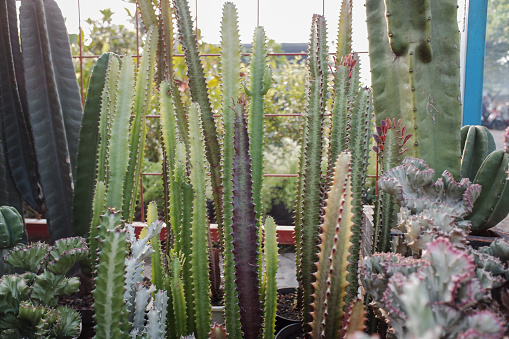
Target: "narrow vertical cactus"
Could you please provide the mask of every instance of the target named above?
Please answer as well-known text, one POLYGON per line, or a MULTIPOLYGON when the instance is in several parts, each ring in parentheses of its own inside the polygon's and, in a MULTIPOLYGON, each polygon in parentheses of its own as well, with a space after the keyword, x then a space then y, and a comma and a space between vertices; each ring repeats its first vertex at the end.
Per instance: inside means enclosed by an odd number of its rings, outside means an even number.
POLYGON ((348 260, 352 234, 353 223, 351 181, 351 163, 352 155, 345 151, 337 158, 332 185, 329 191, 325 212, 324 221, 321 226, 320 240, 317 269, 314 275, 315 281, 312 285, 314 290, 312 307, 313 307, 311 327, 311 333, 314 338, 322 337, 329 338, 339 337, 339 327, 343 313, 346 292, 349 260, 348 260))
POLYGON ((235 151, 234 144, 230 141, 234 138, 235 120, 235 113, 232 108, 240 93, 240 38, 238 28, 237 10, 233 3, 228 2, 223 5, 223 15, 221 25, 221 54, 222 120, 224 128, 222 157, 223 161, 223 204, 224 224, 222 233, 220 237, 223 247, 225 286, 225 323, 227 331, 231 337, 241 337, 242 333, 238 319, 239 310, 238 303, 238 295, 234 279, 235 269, 233 257, 232 231, 233 215, 233 162, 235 151))
MULTIPOLYGON (((262 320, 259 295, 258 262, 258 233, 253 200, 251 174, 251 162, 249 154, 249 139, 243 109, 236 109, 235 122, 235 151, 233 173, 233 222, 232 226, 233 232, 233 251, 235 263, 236 280, 239 302, 242 338, 258 338, 261 333, 262 320)), ((243 106, 244 102, 238 102, 236 107, 243 106)))
POLYGON ((125 283, 125 267, 124 258, 127 244, 126 241, 125 232, 118 227, 111 229, 111 225, 119 226, 121 224, 119 212, 114 212, 108 211, 106 215, 102 218, 102 224, 100 229, 101 237, 101 250, 99 253, 99 263, 97 267, 97 275, 95 281, 96 288, 93 293, 94 295, 94 310, 96 321, 96 333, 95 338, 128 338, 128 334, 122 332, 121 324, 127 323, 127 316, 123 297, 124 293, 124 289, 118 287, 123 287, 125 283))
POLYGON ((193 280, 194 309, 194 313, 196 317, 196 335, 199 339, 207 337, 210 329, 211 311, 209 297, 210 292, 208 274, 207 237, 207 224, 205 190, 205 158, 203 141, 200 127, 201 125, 198 104, 192 103, 189 112, 189 133, 191 144, 191 157, 190 161, 191 165, 191 183, 195 192, 193 203, 193 213, 191 231, 192 232, 191 239, 192 246, 191 259, 191 268, 193 280))
POLYGON ((277 303, 277 290, 276 275, 278 267, 278 245, 277 240, 276 225, 272 217, 268 216, 264 225, 264 253, 265 263, 264 302, 264 314, 263 339, 269 339, 274 338, 275 328, 275 323, 277 303))
POLYGON ((309 310, 312 292, 311 281, 316 259, 316 249, 321 206, 321 196, 322 178, 321 165, 322 157, 323 125, 328 67, 327 63, 326 30, 325 19, 321 16, 315 15, 313 18, 311 38, 309 46, 309 63, 310 71, 309 98, 307 110, 302 144, 303 152, 301 156, 301 161, 299 174, 303 177, 298 194, 303 194, 298 201, 299 207, 296 211, 296 215, 302 218, 296 222, 296 233, 301 237, 295 241, 298 242, 297 271, 297 278, 302 289, 302 298, 301 304, 303 308, 304 322, 309 322, 309 310))
POLYGON ((97 175, 96 170, 99 142, 99 126, 101 107, 101 98, 103 89, 106 83, 107 72, 110 58, 115 56, 109 53, 105 53, 98 59, 91 76, 85 104, 80 133, 80 140, 78 144, 78 153, 72 211, 72 224, 74 235, 85 236, 90 232, 90 226, 93 216, 93 201, 96 179, 97 175))
POLYGON ((158 38, 158 32, 156 27, 152 26, 147 33, 147 40, 145 44, 145 48, 138 71, 136 82, 133 110, 135 117, 131 126, 131 138, 129 148, 130 155, 128 169, 125 178, 125 184, 123 194, 123 216, 127 222, 132 222, 134 215, 136 201, 139 191, 139 181, 145 146, 146 126, 146 115, 150 106, 150 102, 152 97, 156 49, 158 38))
POLYGON ((206 150, 206 156, 210 165, 212 189, 216 211, 218 226, 221 230, 223 224, 222 203, 223 192, 220 167, 220 149, 216 127, 209 98, 203 69, 196 46, 197 46, 196 36, 193 31, 193 25, 187 0, 174 0, 179 31, 179 35, 188 68, 189 85, 192 99, 199 105, 200 109, 206 150))
POLYGON ((170 272, 170 288, 173 304, 173 310, 175 317, 175 324, 171 324, 175 327, 176 336, 179 338, 188 334, 187 325, 188 320, 187 319, 186 300, 184 294, 184 286, 182 278, 182 257, 172 250, 170 251, 168 268, 170 272))
MULTIPOLYGON (((164 279, 163 275, 164 265, 163 255, 161 247, 161 242, 159 236, 151 238, 150 243, 155 251, 151 256, 151 261, 152 283, 157 289, 162 290, 164 287, 164 279)), ((150 202, 148 206, 147 217, 147 225, 151 225, 158 222, 158 215, 157 206, 155 202, 150 202)))

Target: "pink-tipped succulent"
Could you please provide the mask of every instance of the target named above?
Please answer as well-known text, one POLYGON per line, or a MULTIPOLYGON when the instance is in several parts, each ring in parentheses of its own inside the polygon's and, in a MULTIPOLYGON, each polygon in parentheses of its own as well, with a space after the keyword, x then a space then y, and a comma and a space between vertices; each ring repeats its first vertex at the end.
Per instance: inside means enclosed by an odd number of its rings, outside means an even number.
POLYGON ((446 238, 441 237, 428 244, 421 259, 404 258, 396 254, 378 254, 364 260, 361 266, 361 281, 366 291, 372 298, 376 314, 387 321, 390 326, 389 332, 399 338, 502 338, 504 330, 503 323, 495 313, 485 309, 485 301, 489 299, 489 291, 483 288, 476 276, 476 267, 473 257, 465 251, 458 249, 446 238))

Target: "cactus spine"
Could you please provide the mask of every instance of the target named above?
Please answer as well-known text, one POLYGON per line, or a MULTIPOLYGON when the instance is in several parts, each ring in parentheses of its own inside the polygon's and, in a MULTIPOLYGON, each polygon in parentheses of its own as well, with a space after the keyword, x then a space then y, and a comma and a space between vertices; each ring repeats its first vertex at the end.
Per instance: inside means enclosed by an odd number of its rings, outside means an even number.
POLYGON ((223 199, 224 229, 222 240, 224 249, 225 303, 225 323, 227 332, 233 337, 242 337, 241 325, 238 319, 239 310, 236 284, 233 278, 235 273, 235 266, 232 241, 233 205, 233 162, 235 151, 234 144, 230 141, 234 139, 235 119, 235 113, 232 108, 240 94, 240 39, 238 28, 237 10, 233 3, 228 2, 223 5, 223 16, 221 24, 221 70, 222 102, 222 119, 224 127, 223 144, 223 183, 224 195, 223 199))
POLYGON ((345 299, 348 283, 347 279, 349 260, 349 250, 352 244, 351 240, 352 236, 353 220, 351 181, 351 172, 350 168, 352 155, 346 152, 340 154, 336 162, 333 181, 328 196, 324 219, 321 229, 318 261, 316 265, 315 281, 312 285, 314 290, 313 299, 313 307, 311 327, 311 333, 314 338, 322 337, 329 338, 339 338, 339 332, 342 317, 344 313, 345 299))
POLYGON ((235 152, 233 172, 233 222, 232 226, 233 250, 235 261, 235 270, 240 312, 240 319, 243 338, 258 338, 261 333, 262 318, 259 295, 258 260, 258 231, 253 200, 251 173, 251 160, 249 154, 249 139, 244 114, 244 102, 238 102, 235 108, 235 152))
POLYGON ((435 170, 438 175, 447 169, 458 179, 460 166, 460 137, 459 133, 461 120, 459 54, 459 34, 457 24, 457 4, 455 0, 397 1, 368 0, 366 4, 369 47, 372 77, 372 83, 377 121, 382 121, 387 117, 401 119, 403 125, 413 129, 413 137, 409 155, 423 159, 435 170))
POLYGON ((302 178, 298 193, 302 197, 297 201, 296 214, 296 236, 300 237, 296 239, 297 249, 297 277, 302 290, 301 304, 303 308, 304 323, 309 322, 309 310, 312 292, 311 281, 316 259, 316 248, 318 236, 318 227, 320 218, 322 175, 321 169, 324 113, 325 108, 326 80, 328 71, 327 56, 325 18, 314 14, 312 25, 312 32, 309 47, 309 65, 310 69, 309 98, 308 108, 306 113, 299 174, 302 178))

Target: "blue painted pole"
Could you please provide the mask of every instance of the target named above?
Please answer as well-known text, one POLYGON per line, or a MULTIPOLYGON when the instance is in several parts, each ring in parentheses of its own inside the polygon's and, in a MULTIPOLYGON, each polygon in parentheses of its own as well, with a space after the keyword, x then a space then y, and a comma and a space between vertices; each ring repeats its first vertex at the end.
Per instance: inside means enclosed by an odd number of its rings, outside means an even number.
POLYGON ((462 121, 463 125, 481 125, 483 79, 484 63, 487 16, 488 0, 469 0, 468 5, 468 21, 467 32, 466 55, 464 85, 463 116, 462 121))

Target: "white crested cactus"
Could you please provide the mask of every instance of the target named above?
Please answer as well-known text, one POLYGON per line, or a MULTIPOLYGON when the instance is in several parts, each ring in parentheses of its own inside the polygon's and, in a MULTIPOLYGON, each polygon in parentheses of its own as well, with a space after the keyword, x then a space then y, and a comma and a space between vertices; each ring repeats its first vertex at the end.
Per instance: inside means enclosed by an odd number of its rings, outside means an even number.
POLYGON ((485 309, 485 302, 490 300, 489 290, 484 288, 476 275, 476 267, 473 256, 462 250, 458 249, 446 238, 437 238, 427 245, 421 259, 405 258, 397 254, 379 254, 364 259, 361 265, 361 281, 366 291, 372 298, 377 316, 384 318, 390 326, 389 333, 395 337, 404 339, 429 338, 502 338, 504 330, 503 323, 495 313, 485 309))
POLYGON ((481 189, 480 185, 473 184, 466 177, 457 183, 450 173, 445 171, 437 181, 433 182, 434 170, 428 167, 423 160, 412 158, 405 158, 401 165, 386 172, 380 179, 378 184, 380 189, 395 196, 396 201, 401 207, 398 217, 398 228, 404 233, 407 244, 417 255, 432 241, 438 237, 447 237, 457 248, 465 248, 467 235, 470 229, 470 221, 463 219, 471 213, 475 200, 479 197, 481 189))

